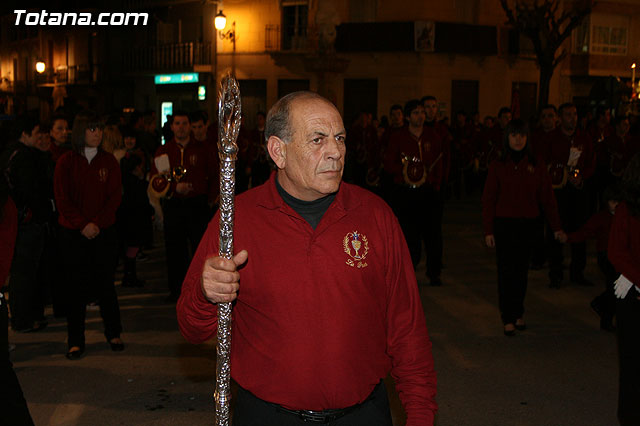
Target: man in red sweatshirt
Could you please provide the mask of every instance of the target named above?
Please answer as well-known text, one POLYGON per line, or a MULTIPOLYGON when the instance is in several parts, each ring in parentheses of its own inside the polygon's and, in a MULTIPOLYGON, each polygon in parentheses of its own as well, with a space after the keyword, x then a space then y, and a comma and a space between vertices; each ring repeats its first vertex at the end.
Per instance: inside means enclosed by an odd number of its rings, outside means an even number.
POLYGON ((196 344, 215 337, 217 326, 217 303, 234 301, 231 374, 239 386, 233 425, 307 425, 312 420, 340 426, 392 425, 383 378, 391 372, 407 415, 407 426, 434 424, 436 382, 431 349, 412 262, 398 222, 384 201, 362 188, 341 181, 345 154, 345 131, 342 118, 333 104, 313 92, 295 92, 279 100, 268 113, 265 131, 269 153, 277 167, 269 181, 236 197, 234 246, 240 250, 231 261, 218 257, 218 215, 211 222, 189 268, 176 309, 182 334, 196 344))

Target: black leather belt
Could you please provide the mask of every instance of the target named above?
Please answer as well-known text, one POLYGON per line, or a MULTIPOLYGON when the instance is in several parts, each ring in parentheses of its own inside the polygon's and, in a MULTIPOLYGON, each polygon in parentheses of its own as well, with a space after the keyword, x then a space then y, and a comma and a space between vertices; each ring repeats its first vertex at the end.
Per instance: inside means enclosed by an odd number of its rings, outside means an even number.
POLYGON ((364 404, 373 398, 379 386, 384 386, 383 382, 381 381, 370 395, 362 402, 346 408, 338 409, 329 409, 320 411, 304 410, 291 410, 277 404, 269 403, 271 405, 275 406, 278 411, 296 416, 305 422, 323 424, 333 422, 358 409, 364 404))
POLYGON ((337 420, 349 413, 357 409, 361 404, 342 409, 335 409, 318 411, 306 410, 290 410, 281 406, 277 406, 278 411, 294 415, 305 422, 324 424, 326 424, 337 420))

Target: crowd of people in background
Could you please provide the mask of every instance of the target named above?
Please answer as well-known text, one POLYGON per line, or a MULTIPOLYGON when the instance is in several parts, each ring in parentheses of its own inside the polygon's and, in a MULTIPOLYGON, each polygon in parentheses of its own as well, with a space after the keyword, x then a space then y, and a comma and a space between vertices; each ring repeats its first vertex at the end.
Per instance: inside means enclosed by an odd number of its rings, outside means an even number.
MULTIPOLYGON (((639 286, 636 257, 634 266, 612 258, 610 233, 621 202, 627 202, 632 228, 637 220, 638 199, 629 195, 634 184, 637 192, 637 171, 630 172, 640 153, 640 120, 598 109, 590 120, 579 116, 575 104, 543 105, 538 116, 524 122, 507 107, 481 121, 479 114, 456 111, 451 120, 441 117, 436 97, 427 96, 391 106, 388 114, 378 119, 364 110, 348 128, 344 180, 372 190, 389 204, 399 220, 415 268, 422 258, 422 246, 426 251, 426 277, 431 286, 443 286, 443 206, 447 199, 482 196, 483 227, 487 246, 496 249, 500 312, 507 337, 527 328, 523 318, 528 269, 539 270, 548 262, 550 288, 557 289, 563 284, 564 242, 570 245, 569 281, 584 286, 594 285, 585 275, 587 239, 597 239, 598 264, 605 277, 604 291, 590 305, 601 316, 600 328, 613 331, 619 275, 630 266, 629 281, 639 286)), ((84 356, 84 321, 87 304, 97 303, 104 323, 106 339, 113 351, 124 350, 118 301, 114 286, 118 262, 123 264, 122 287, 140 288, 146 284, 137 274, 136 262, 145 257, 143 250, 153 245, 154 226, 163 230, 167 260, 168 302, 177 302, 189 263, 218 205, 219 165, 217 150, 217 128, 203 111, 175 111, 161 130, 156 129, 157 117, 153 111, 100 116, 86 110, 70 116, 59 110, 45 123, 27 114, 16 118, 11 132, 3 132, 0 148, 2 227, 15 227, 15 244, 0 247, 12 255, 0 258, 0 272, 11 269, 7 283, 12 329, 16 332, 36 332, 46 327, 45 306, 52 303, 54 316, 67 318, 69 360, 84 356)), ((241 128, 238 138, 237 194, 267 181, 275 167, 265 147, 265 112, 257 112, 255 129, 241 128)), ((629 343, 633 332, 626 323, 620 346, 638 352, 637 344, 629 343)), ((637 309, 626 305, 625 320, 638 322, 637 309)), ((6 274, 0 274, 0 286, 5 284, 6 274)), ((636 252, 640 241, 630 242, 636 252)))

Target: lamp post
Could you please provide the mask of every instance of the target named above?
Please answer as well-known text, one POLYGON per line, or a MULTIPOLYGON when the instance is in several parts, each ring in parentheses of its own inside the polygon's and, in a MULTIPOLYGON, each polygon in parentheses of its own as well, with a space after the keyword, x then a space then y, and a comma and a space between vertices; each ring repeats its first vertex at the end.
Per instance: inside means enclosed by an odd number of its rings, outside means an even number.
POLYGON ((221 40, 225 40, 226 39, 231 41, 233 45, 232 62, 232 73, 235 77, 235 63, 236 41, 236 24, 234 20, 231 26, 231 29, 225 32, 226 23, 227 19, 222 10, 220 10, 215 17, 214 22, 215 27, 221 40))
POLYGON ((635 88, 635 79, 636 63, 634 63, 631 65, 632 73, 632 78, 631 83, 632 93, 631 97, 633 98, 634 97, 636 93, 635 88))

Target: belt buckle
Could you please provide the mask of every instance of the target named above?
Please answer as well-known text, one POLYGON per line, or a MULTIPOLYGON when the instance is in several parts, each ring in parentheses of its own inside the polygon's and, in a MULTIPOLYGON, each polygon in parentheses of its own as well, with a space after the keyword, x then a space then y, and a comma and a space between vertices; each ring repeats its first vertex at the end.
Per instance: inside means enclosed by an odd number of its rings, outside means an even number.
POLYGON ((298 412, 299 418, 305 422, 309 422, 320 423, 325 424, 335 420, 336 414, 322 414, 322 412, 320 411, 302 410, 298 412))

